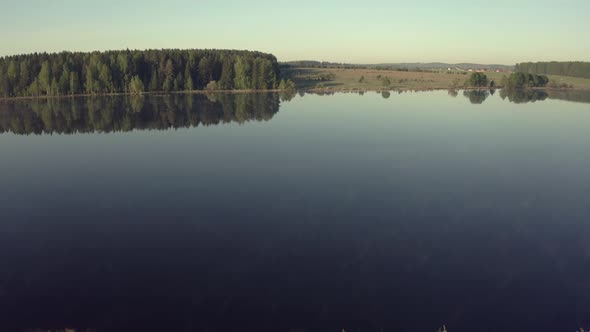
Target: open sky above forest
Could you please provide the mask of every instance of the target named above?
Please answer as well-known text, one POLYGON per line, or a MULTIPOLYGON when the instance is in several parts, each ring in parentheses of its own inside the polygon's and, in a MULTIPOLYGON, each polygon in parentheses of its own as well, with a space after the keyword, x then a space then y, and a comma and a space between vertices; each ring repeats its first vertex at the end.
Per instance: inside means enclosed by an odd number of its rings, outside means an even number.
POLYGON ((194 1, 184 0, 150 1, 141 0, 115 1, 60 0, 56 1, 34 0, 13 1, 1 0, 3 9, 0 13, 0 56, 45 51, 82 51, 120 49, 175 48, 220 48, 257 50, 275 54, 281 61, 298 60, 314 60, 356 63, 414 62, 467 62, 512 64, 523 61, 572 60, 590 61, 590 45, 583 36, 590 30, 590 21, 586 17, 590 9, 590 2, 586 0, 551 1, 547 0, 497 1, 461 0, 448 1, 430 0, 401 1, 373 0, 352 3, 334 0, 314 1, 305 0, 295 1, 270 0, 250 1, 233 0, 219 1, 194 1))

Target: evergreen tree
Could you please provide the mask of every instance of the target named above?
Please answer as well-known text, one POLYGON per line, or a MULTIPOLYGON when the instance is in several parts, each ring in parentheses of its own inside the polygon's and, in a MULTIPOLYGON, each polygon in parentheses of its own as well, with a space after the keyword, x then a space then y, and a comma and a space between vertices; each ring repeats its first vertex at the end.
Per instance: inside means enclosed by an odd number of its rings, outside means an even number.
POLYGON ((87 67, 85 73, 86 71, 86 76, 85 85, 84 85, 86 93, 93 94, 95 91, 95 82, 93 72, 91 68, 89 67, 87 67))
POLYGON ((187 91, 193 91, 194 89, 194 84, 191 76, 189 74, 187 81, 186 79, 186 84, 185 86, 187 91))
POLYGON ((48 62, 47 60, 43 62, 41 69, 39 73, 38 80, 39 87, 41 91, 47 94, 49 93, 50 89, 51 82, 50 67, 49 60, 48 62))
POLYGON ((279 86, 279 65, 274 56, 257 52, 225 50, 160 50, 132 51, 117 51, 82 53, 63 52, 50 54, 42 53, 14 56, 0 57, 0 95, 5 97, 51 94, 60 94, 129 92, 131 78, 137 76, 149 91, 158 91, 164 89, 168 91, 203 89, 211 82, 216 80, 217 89, 271 89, 279 86), (52 87, 54 79, 57 83, 57 88, 52 87))
POLYGON ((174 91, 183 91, 184 89, 184 80, 182 75, 183 74, 179 72, 174 81, 174 91))
POLYGON ((98 79, 99 79, 102 89, 103 90, 99 92, 113 92, 114 90, 113 84, 112 81, 112 76, 110 70, 108 66, 104 64, 100 64, 100 70, 98 79))
POLYGON ((149 86, 149 91, 156 91, 160 90, 158 87, 158 73, 157 69, 154 68, 151 75, 149 86))
POLYGON ((173 84, 173 80, 172 80, 167 77, 166 78, 164 81, 162 88, 162 90, 166 92, 170 92, 172 90, 173 84))
POLYGON ((250 78, 250 67, 246 60, 239 56, 236 61, 234 66, 235 76, 235 88, 241 90, 251 89, 250 78))
POLYGON ((48 95, 54 96, 58 96, 61 94, 57 80, 54 78, 53 77, 52 81, 48 95))
POLYGON ((35 78, 33 82, 31 84, 28 89, 28 94, 31 96, 39 96, 42 94, 42 90, 41 85, 38 78, 35 78))
POLYGON ((26 93, 26 91, 30 84, 31 75, 30 74, 29 61, 25 59, 25 60, 21 61, 20 63, 19 78, 19 82, 18 84, 19 90, 26 93))
POLYGON ((129 88, 129 92, 132 94, 139 94, 143 93, 145 89, 142 81, 139 76, 135 75, 130 81, 129 88))
POLYGON ((7 70, 7 77, 10 83, 14 84, 17 82, 18 74, 18 68, 16 62, 13 60, 9 62, 7 70))
POLYGON ((204 56, 200 61, 198 67, 200 77, 200 81, 203 83, 212 81, 213 79, 213 66, 212 61, 209 56, 204 56))
POLYGON ((69 86, 69 90, 70 94, 74 95, 80 91, 79 82, 79 77, 77 72, 73 71, 71 72, 70 73, 69 86))
POLYGON ((234 85, 234 66, 232 61, 228 58, 227 58, 223 61, 221 78, 219 84, 220 88, 223 89, 228 90, 233 89, 234 85))
POLYGON ((71 73, 67 65, 64 65, 61 76, 59 82, 59 86, 61 94, 65 94, 69 91, 70 85, 70 75, 71 73))

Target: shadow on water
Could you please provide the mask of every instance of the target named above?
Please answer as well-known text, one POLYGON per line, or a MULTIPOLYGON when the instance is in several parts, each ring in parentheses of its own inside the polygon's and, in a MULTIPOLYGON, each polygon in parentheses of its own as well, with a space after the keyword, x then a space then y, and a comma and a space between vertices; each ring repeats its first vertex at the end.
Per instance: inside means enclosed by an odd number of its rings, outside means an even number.
POLYGON ((21 135, 36 134, 60 134, 125 132, 135 130, 162 130, 172 128, 183 128, 214 125, 226 123, 244 123, 250 121, 268 121, 279 111, 280 99, 292 98, 294 94, 282 94, 253 93, 251 94, 211 94, 152 96, 120 96, 89 98, 17 100, 0 103, 0 134, 9 132, 21 135))

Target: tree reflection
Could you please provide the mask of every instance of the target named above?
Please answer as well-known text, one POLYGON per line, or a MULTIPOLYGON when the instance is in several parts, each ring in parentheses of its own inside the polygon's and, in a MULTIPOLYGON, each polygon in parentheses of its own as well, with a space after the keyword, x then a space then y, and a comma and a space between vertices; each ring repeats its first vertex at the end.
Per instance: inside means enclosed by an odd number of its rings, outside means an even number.
MULTIPOLYGON (((10 132, 21 135, 36 134, 64 134, 106 132, 122 132, 134 130, 160 129, 206 126, 233 122, 242 123, 250 121, 268 121, 278 112, 280 105, 279 95, 264 93, 240 94, 231 94, 227 94, 147 96, 124 96, 81 98, 23 100, 13 100, 0 103, 0 133, 10 132)), ((285 101, 293 96, 283 96, 285 101)))
POLYGON ((500 92, 500 96, 503 100, 507 99, 511 102, 519 104, 540 101, 546 100, 548 96, 547 92, 539 90, 521 89, 502 89, 500 92))
POLYGON ((590 103, 590 91, 586 90, 557 90, 553 91, 548 91, 548 98, 551 99, 563 100, 567 101, 583 103, 590 103))
POLYGON ((489 94, 489 92, 485 90, 467 90, 463 92, 464 96, 468 98, 472 104, 481 104, 488 98, 489 94))

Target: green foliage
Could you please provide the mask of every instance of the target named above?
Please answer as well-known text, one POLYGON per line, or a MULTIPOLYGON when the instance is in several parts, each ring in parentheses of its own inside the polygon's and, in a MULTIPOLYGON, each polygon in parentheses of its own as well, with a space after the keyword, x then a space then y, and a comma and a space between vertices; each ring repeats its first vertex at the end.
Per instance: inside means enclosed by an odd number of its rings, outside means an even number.
POLYGON ((33 96, 34 97, 40 96, 42 92, 41 86, 37 77, 34 80, 28 88, 27 91, 27 95, 33 96))
POLYGON ((85 70, 86 75, 85 76, 86 78, 84 88, 86 92, 87 93, 91 94, 95 92, 95 84, 94 75, 92 70, 90 67, 86 67, 85 70))
POLYGON ((229 90, 233 89, 234 85, 234 67, 232 62, 231 59, 227 58, 223 61, 221 77, 219 82, 219 86, 223 89, 225 90, 229 90))
POLYGON ((288 81, 287 79, 286 86, 286 90, 291 91, 296 90, 296 86, 294 82, 290 79, 288 81))
POLYGON ((56 96, 60 95, 59 85, 56 79, 54 78, 53 78, 49 88, 48 95, 52 96, 56 96))
POLYGON ((168 92, 172 91, 173 84, 173 80, 168 77, 167 76, 163 83, 162 89, 163 91, 168 92))
POLYGON ((381 79, 382 83, 383 86, 387 87, 391 85, 391 81, 389 77, 384 77, 381 79))
POLYGON ((363 77, 362 75, 358 82, 360 83, 364 83, 365 79, 364 75, 363 77))
POLYGON ((194 84, 191 76, 189 75, 186 81, 185 86, 186 90, 189 91, 193 91, 194 89, 194 84))
POLYGON ((70 90, 69 84, 70 78, 70 72, 69 68, 65 65, 64 64, 61 76, 59 80, 59 88, 61 93, 64 94, 68 94, 70 90))
POLYGON ((541 75, 521 73, 514 73, 507 77, 505 75, 502 81, 504 88, 509 89, 516 89, 532 87, 545 87, 549 82, 548 76, 541 75))
POLYGON ((77 72, 70 72, 69 85, 69 93, 73 95, 79 93, 80 91, 79 77, 77 72))
POLYGON ((150 91, 157 91, 159 90, 158 85, 158 73, 157 69, 153 69, 150 77, 149 90, 150 91))
POLYGON ((184 89, 184 79, 182 73, 179 72, 174 80, 173 90, 176 91, 183 91, 184 89))
POLYGON ((279 67, 276 58, 272 55, 258 52, 225 50, 175 50, 116 51, 84 53, 80 52, 42 53, 0 57, 0 97, 78 94, 82 93, 95 94, 120 93, 130 92, 131 81, 136 75, 144 84, 144 91, 177 91, 203 89, 212 81, 216 81, 219 89, 273 89, 279 86, 279 67))
POLYGON ((45 60, 42 65, 38 77, 38 81, 40 89, 47 94, 49 94, 51 81, 50 67, 49 61, 45 60))
POLYGON ((129 86, 129 92, 132 94, 140 94, 144 92, 145 88, 143 83, 139 76, 135 75, 130 81, 129 86))
POLYGON ((295 90, 295 85, 293 81, 289 79, 290 80, 285 81, 283 78, 280 82, 279 86, 279 90, 284 91, 291 91, 295 90))
POLYGON ((219 88, 219 86, 216 81, 212 81, 208 83, 206 87, 206 90, 213 91, 221 90, 219 88))
POLYGON ((466 86, 473 87, 484 87, 488 86, 488 79, 486 75, 482 73, 472 73, 465 83, 466 86))
POLYGON ((590 78, 590 62, 535 62, 537 63, 529 62, 517 64, 515 67, 516 72, 532 74, 557 75, 577 77, 590 78))
POLYGON ((235 88, 240 90, 244 90, 248 89, 252 87, 250 79, 251 64, 247 60, 240 56, 238 56, 236 61, 234 65, 234 70, 235 74, 234 83, 235 88))

